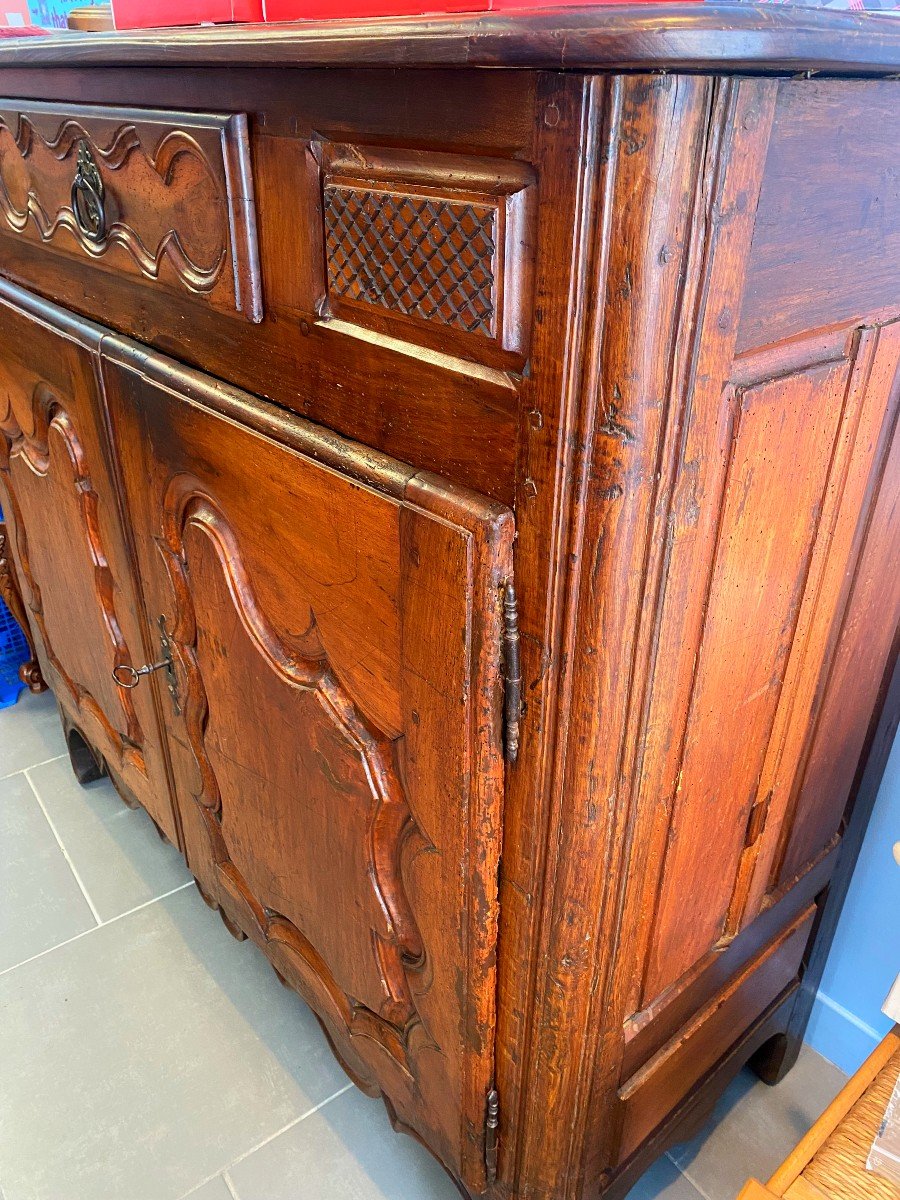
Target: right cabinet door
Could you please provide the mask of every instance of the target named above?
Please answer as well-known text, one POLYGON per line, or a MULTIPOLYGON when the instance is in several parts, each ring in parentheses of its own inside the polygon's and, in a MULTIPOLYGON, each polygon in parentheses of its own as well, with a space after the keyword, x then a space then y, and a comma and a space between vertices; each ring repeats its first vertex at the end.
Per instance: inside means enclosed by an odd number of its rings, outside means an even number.
POLYGON ((104 340, 103 374, 149 618, 173 667, 152 677, 166 712, 173 770, 189 862, 207 898, 264 948, 278 971, 310 1001, 351 1073, 370 1091, 383 1091, 400 1122, 415 1130, 474 1191, 484 1187, 484 1109, 492 1082, 498 873, 503 785, 501 707, 502 601, 511 566, 512 514, 498 505, 341 439, 116 338, 104 340))

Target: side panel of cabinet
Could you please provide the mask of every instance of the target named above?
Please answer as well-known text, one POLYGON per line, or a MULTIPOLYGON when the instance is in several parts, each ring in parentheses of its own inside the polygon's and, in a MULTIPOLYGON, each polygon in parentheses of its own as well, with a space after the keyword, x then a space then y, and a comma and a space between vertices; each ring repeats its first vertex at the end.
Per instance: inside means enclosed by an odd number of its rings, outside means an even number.
MULTIPOLYGON (((829 738, 861 743, 872 716, 869 707, 841 711, 835 667, 840 646, 864 648, 869 633, 851 613, 873 507, 882 488, 900 402, 900 324, 890 321, 900 307, 900 296, 883 289, 879 311, 737 352, 735 313, 755 268, 752 248, 756 222, 769 219, 769 175, 789 112, 783 88, 760 83, 753 113, 738 99, 733 113, 725 113, 718 171, 707 199, 711 219, 690 383, 673 413, 682 430, 666 498, 665 575, 652 613, 634 826, 624 883, 625 927, 617 978, 625 1018, 615 1115, 620 1132, 616 1161, 626 1160, 745 1033, 796 993, 808 953, 816 902, 834 871, 851 779, 817 773, 811 788, 809 767, 823 713, 830 724, 829 738), (755 174, 734 151, 751 123, 757 131, 755 174)), ((877 87, 847 97, 878 105, 884 97, 877 87)), ((886 665, 884 655, 868 665, 876 691, 886 665)), ((883 586, 889 599, 893 565, 883 563, 883 586)), ((883 617, 896 627, 898 607, 889 604, 883 617)))
POLYGON ((328 434, 125 343, 104 343, 104 376, 135 536, 149 620, 163 620, 174 652, 177 701, 162 693, 189 861, 209 900, 263 947, 276 967, 311 1002, 352 1076, 370 1091, 382 1091, 400 1123, 413 1129, 475 1190, 484 1186, 484 1116, 493 1070, 496 923, 503 775, 500 726, 501 601, 510 566, 512 520, 509 510, 328 434))
MULTIPOLYGON (((771 80, 646 80, 634 77, 610 83, 602 195, 595 228, 604 248, 596 298, 600 334, 585 371, 591 385, 579 423, 580 523, 573 533, 565 653, 570 672, 551 826, 519 1187, 573 1198, 621 1187, 675 1134, 707 1082, 722 1078, 792 1021, 823 899, 839 860, 843 818, 900 613, 895 558, 869 552, 873 515, 894 485, 889 464, 900 404, 900 298, 894 278, 866 269, 880 262, 882 235, 859 218, 882 194, 883 129, 868 118, 888 119, 888 84, 804 86, 771 80), (833 155, 831 114, 840 95, 854 113, 854 171, 818 189, 818 231, 858 253, 854 276, 831 286, 805 326, 791 269, 790 182, 784 150, 799 119, 822 172, 833 155), (874 570, 885 607, 879 618, 871 605, 874 570), (851 688, 847 664, 856 661, 866 678, 851 688), (772 312, 772 340, 753 341, 772 312), (757 221, 770 250, 753 250, 757 221), (744 294, 753 297, 751 317, 742 325, 744 294)), ((796 236, 811 282, 815 241, 806 225, 796 236)), ((884 190, 885 221, 895 223, 893 180, 884 190)))
POLYGON ((145 645, 103 425, 96 331, 44 305, 42 321, 5 299, 0 301, 0 494, 43 675, 55 692, 68 724, 77 728, 98 754, 126 800, 141 802, 171 842, 178 840, 153 698, 117 687, 111 675, 117 665, 139 666, 147 660, 145 645))

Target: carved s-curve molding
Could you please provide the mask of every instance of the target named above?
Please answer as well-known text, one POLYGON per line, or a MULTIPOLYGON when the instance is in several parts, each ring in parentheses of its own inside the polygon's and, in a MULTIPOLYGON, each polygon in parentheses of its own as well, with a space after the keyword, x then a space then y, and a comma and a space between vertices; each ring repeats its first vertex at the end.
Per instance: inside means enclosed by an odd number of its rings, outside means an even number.
POLYGON ((133 266, 130 273, 155 283, 171 274, 186 291, 219 307, 244 312, 252 321, 261 319, 261 288, 246 120, 242 115, 209 115, 79 106, 58 107, 34 103, 23 106, 0 100, 0 217, 13 232, 66 253, 76 252, 100 261, 114 249, 124 251, 133 266), (76 176, 79 152, 89 154, 104 185, 106 218, 102 237, 88 237, 72 207, 72 185, 76 176))
MULTIPOLYGON (((0 413, 0 465, 12 511, 26 594, 24 598, 34 619, 46 655, 79 712, 86 713, 103 732, 106 741, 104 753, 114 749, 120 768, 130 768, 146 776, 142 729, 130 694, 122 694, 120 701, 126 724, 125 736, 120 733, 84 682, 69 675, 55 643, 54 630, 49 627, 40 582, 37 578, 13 470, 17 457, 27 464, 30 475, 47 489, 47 505, 54 503, 53 492, 64 489, 75 496, 79 514, 78 535, 71 552, 80 567, 78 577, 91 597, 104 633, 108 671, 119 662, 132 662, 119 622, 116 606, 116 585, 102 540, 98 496, 94 488, 85 451, 69 410, 46 383, 37 383, 31 398, 32 433, 23 432, 9 403, 0 413), (51 451, 51 437, 58 440, 58 454, 51 451)), ((40 521, 30 523, 40 531, 40 521)))
POLYGON ((203 818, 222 889, 253 919, 267 943, 276 944, 312 987, 320 1002, 345 1024, 350 1034, 375 1040, 409 1073, 409 1040, 423 1024, 413 996, 425 988, 426 951, 402 881, 401 857, 412 841, 431 847, 412 814, 396 759, 396 743, 372 725, 343 686, 328 657, 313 616, 299 643, 288 645, 269 624, 256 599, 235 534, 217 504, 194 478, 181 474, 170 481, 163 503, 164 535, 158 542, 175 599, 176 611, 171 639, 185 683, 184 728, 199 773, 195 798, 203 818), (271 906, 271 897, 258 895, 234 859, 224 824, 228 812, 208 743, 210 705, 200 661, 200 627, 211 627, 209 616, 199 620, 186 566, 190 536, 204 537, 244 632, 280 686, 290 689, 298 706, 306 699, 307 709, 295 711, 296 736, 310 741, 317 769, 342 798, 347 830, 361 823, 365 831, 355 845, 362 865, 358 878, 361 906, 369 909, 371 926, 364 934, 381 998, 367 1003, 351 995, 315 944, 316 927, 303 931, 291 918, 271 906), (355 764, 357 789, 348 788, 337 755, 329 762, 316 735, 316 726, 329 730, 355 764))

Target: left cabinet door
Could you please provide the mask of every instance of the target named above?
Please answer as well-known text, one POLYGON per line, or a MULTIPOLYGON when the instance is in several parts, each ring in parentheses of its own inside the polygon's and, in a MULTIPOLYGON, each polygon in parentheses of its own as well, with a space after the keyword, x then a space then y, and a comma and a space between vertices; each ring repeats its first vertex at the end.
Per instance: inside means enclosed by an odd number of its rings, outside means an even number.
POLYGON ((6 515, 12 552, 43 675, 60 703, 70 740, 80 735, 100 759, 126 802, 140 802, 171 842, 179 841, 152 692, 148 689, 126 690, 112 679, 115 667, 141 666, 155 649, 144 644, 137 597, 105 433, 97 352, 102 331, 10 286, 0 284, 0 502, 6 515))

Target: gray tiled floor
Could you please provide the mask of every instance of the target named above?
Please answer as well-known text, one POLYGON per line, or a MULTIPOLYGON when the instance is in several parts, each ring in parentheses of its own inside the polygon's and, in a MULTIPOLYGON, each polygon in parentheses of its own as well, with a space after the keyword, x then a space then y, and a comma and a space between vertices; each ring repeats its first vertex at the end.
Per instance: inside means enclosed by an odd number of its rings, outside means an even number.
MULTIPOLYGON (((451 1181, 420 1146, 391 1132, 383 1106, 350 1089, 306 1006, 283 987, 251 943, 236 943, 198 898, 177 852, 160 841, 147 817, 124 807, 106 781, 80 789, 70 772, 52 698, 24 696, 15 708, 0 711, 0 1185, 0 1200, 305 1200, 459 1200, 451 1181)), ((840 1072, 809 1050, 783 1084, 772 1090, 742 1074, 727 1092, 708 1131, 655 1164, 628 1200, 732 1200, 747 1175, 766 1176, 830 1100, 844 1080, 840 1072)))

